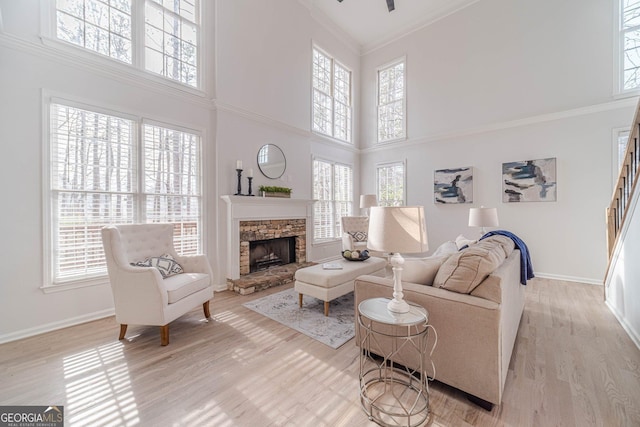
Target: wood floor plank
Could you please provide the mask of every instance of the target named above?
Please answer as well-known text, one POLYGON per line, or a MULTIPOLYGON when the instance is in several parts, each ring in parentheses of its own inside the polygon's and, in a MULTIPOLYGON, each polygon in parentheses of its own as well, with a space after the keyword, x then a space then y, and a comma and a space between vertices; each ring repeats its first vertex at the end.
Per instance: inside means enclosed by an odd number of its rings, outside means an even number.
MULTIPOLYGON (((360 407, 358 387, 358 350, 352 341, 335 350, 243 307, 242 303, 291 287, 286 285, 243 297, 229 292, 217 293, 211 305, 212 319, 204 320, 200 306, 171 324, 171 345, 160 347, 159 328, 130 325, 125 340, 117 340, 119 327, 111 317, 10 343, 0 345, 0 405, 65 405, 67 425, 183 426, 373 426, 360 407)), ((437 382, 430 384, 430 426, 640 426, 640 352, 602 302, 602 287, 536 278, 526 288, 527 299, 507 377, 503 404, 488 412, 468 402, 462 392, 437 382)))

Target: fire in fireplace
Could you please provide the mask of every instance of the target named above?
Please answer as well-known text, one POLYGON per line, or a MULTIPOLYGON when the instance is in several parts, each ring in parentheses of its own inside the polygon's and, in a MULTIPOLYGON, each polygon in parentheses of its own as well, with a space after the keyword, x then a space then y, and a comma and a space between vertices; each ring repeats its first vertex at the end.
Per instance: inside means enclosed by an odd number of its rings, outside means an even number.
POLYGON ((285 237, 266 240, 258 240, 249 242, 249 249, 250 271, 251 273, 268 269, 269 268, 296 262, 295 237, 285 237))

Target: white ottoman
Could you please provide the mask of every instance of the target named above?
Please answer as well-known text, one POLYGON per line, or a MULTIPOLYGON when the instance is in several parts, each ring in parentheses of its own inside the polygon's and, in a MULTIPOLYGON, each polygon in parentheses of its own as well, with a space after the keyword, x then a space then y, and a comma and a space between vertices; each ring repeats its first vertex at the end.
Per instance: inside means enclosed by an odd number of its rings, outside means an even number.
POLYGON ((339 263, 343 269, 324 269, 322 264, 315 265, 297 270, 295 274, 295 289, 299 294, 299 306, 302 307, 303 299, 303 295, 309 295, 324 301, 324 314, 328 317, 329 309, 329 302, 334 299, 353 291, 354 287, 354 280, 361 275, 374 274, 379 275, 383 274, 388 261, 383 258, 371 257, 364 261, 349 261, 341 259, 331 263, 339 263))

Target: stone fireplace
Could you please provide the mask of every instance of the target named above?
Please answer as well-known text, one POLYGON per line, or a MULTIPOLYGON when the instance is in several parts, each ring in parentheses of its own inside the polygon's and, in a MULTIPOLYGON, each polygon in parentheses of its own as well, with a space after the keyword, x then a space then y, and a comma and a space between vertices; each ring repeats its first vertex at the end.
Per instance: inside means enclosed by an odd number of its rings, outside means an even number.
MULTIPOLYGON (((310 242, 307 237, 311 232, 313 200, 278 198, 238 196, 225 195, 221 197, 227 205, 226 218, 226 253, 221 255, 225 257, 227 288, 242 294, 247 294, 274 286, 290 283, 297 268, 307 265, 307 256, 310 242), (289 254, 289 264, 284 264, 285 260, 276 260, 269 266, 270 260, 266 258, 264 266, 270 267, 252 273, 251 245, 257 246, 259 243, 281 238, 293 238, 292 243, 288 244, 294 254, 289 254)), ((262 256, 283 258, 279 255, 271 256, 272 249, 262 247, 262 256)))
POLYGON ((277 220, 241 221, 239 225, 239 268, 241 276, 281 265, 292 263, 306 263, 306 219, 284 219, 277 220))

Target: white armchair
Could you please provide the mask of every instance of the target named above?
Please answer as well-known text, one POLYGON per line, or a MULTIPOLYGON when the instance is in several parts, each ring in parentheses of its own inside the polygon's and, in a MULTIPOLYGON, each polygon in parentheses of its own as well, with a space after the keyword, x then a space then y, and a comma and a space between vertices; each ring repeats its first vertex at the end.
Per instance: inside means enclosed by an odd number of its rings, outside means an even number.
POLYGON ((342 224, 342 242, 343 250, 363 250, 367 248, 368 231, 369 223, 369 218, 365 216, 345 216, 341 218, 342 224))
POLYGON ((161 346, 169 345, 169 323, 202 303, 205 317, 210 318, 209 304, 214 295, 211 283, 213 275, 208 261, 205 255, 177 256, 173 244, 173 224, 133 224, 105 226, 102 230, 102 238, 109 276, 114 299, 116 321, 121 325, 119 339, 124 339, 128 324, 161 326, 161 346), (157 257, 165 254, 171 255, 183 269, 183 273, 164 278, 157 268, 133 266, 130 264, 142 261, 150 257, 157 257))

